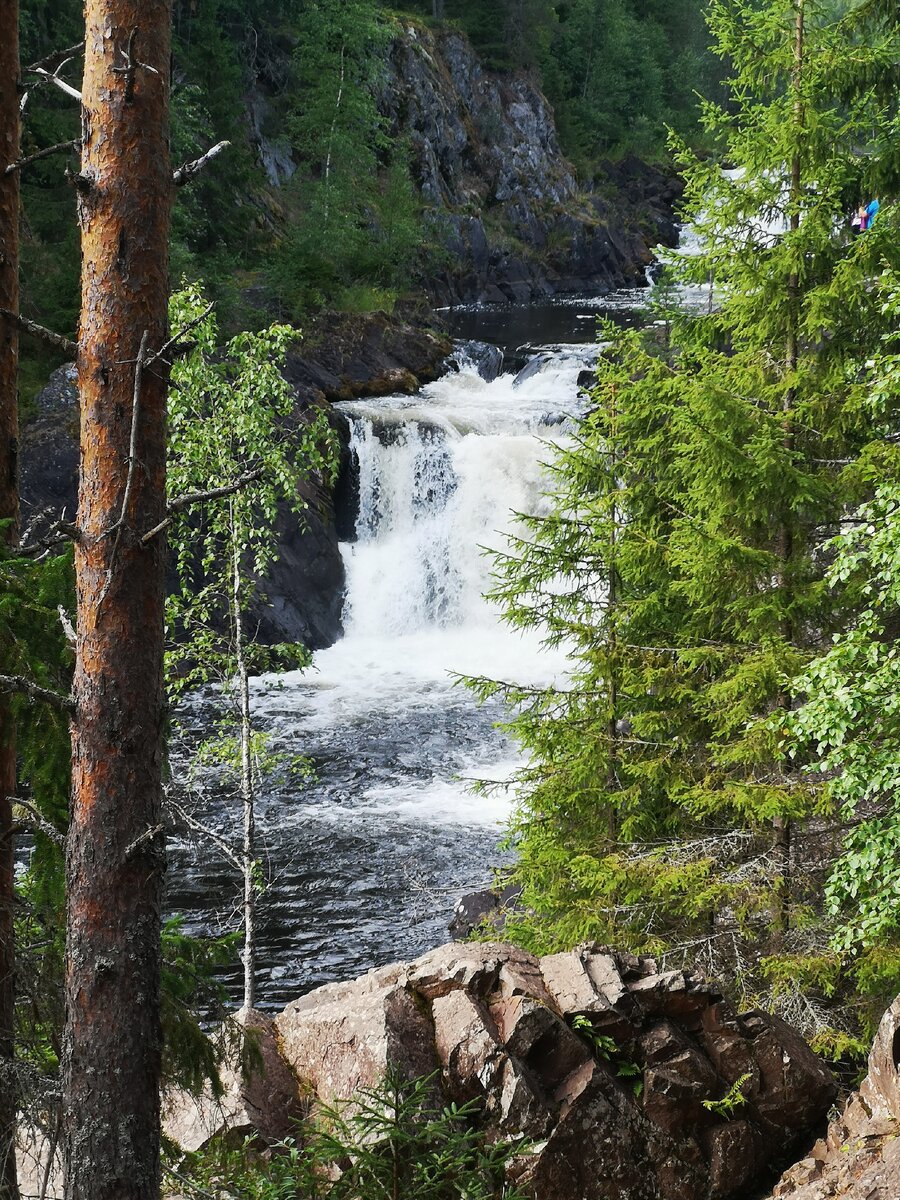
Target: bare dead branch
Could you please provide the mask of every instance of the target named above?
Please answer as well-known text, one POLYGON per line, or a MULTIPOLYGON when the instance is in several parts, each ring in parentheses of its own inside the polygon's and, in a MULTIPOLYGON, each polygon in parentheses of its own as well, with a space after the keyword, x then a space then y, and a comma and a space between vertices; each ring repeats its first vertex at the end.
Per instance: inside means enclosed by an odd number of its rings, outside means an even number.
POLYGON ((0 675, 0 693, 25 695, 35 703, 45 703, 59 711, 74 713, 75 707, 73 698, 50 689, 43 688, 25 677, 16 675, 0 675))
POLYGON ((75 647, 77 639, 74 627, 64 607, 61 603, 57 608, 60 621, 67 643, 71 648, 75 647))
POLYGON ((7 165, 4 171, 4 175, 8 175, 33 163, 59 152, 81 147, 81 139, 77 138, 58 143, 44 148, 7 165))
POLYGON ((192 831, 206 837, 213 842, 230 863, 240 871, 245 868, 242 859, 221 835, 192 816, 167 793, 166 801, 172 812, 192 831))
POLYGON ((75 99, 81 104, 82 98, 80 91, 69 84, 59 76, 58 72, 66 65, 67 60, 52 73, 41 68, 35 68, 34 72, 44 81, 52 83, 66 94, 75 99))
POLYGON ((116 526, 120 527, 126 518, 132 490, 137 453, 137 444, 140 409, 140 398, 143 368, 145 364, 147 343, 150 331, 144 330, 141 340, 134 375, 132 419, 129 446, 128 469, 120 516, 116 526))
POLYGON ((107 537, 115 533, 115 539, 110 556, 106 579, 97 602, 97 608, 101 608, 111 585, 123 526, 126 520, 133 484, 137 455, 137 445, 140 414, 140 398, 142 381, 149 331, 145 329, 142 334, 137 358, 135 362, 132 411, 127 472, 120 514, 116 522, 106 530, 103 536, 107 537))
POLYGON ((125 77, 124 102, 129 105, 133 102, 136 65, 133 56, 134 45, 138 30, 134 27, 130 33, 127 48, 125 52, 125 60, 126 64, 124 68, 113 68, 114 72, 123 73, 125 77))
POLYGON ((60 848, 65 848, 65 837, 58 829, 43 817, 39 810, 29 802, 20 797, 12 796, 6 798, 13 804, 21 808, 30 816, 32 825, 60 848))
POLYGON ((182 186, 189 182, 196 175, 215 157, 232 144, 227 140, 223 140, 212 147, 197 159, 184 163, 173 172, 173 182, 175 186, 182 186))
POLYGON ((167 515, 165 519, 142 536, 142 543, 147 544, 170 524, 173 516, 187 508, 197 504, 231 495, 263 477, 265 470, 261 467, 249 472, 232 482, 220 487, 201 492, 187 493, 172 500, 167 506, 167 515))
POLYGON ((33 539, 35 531, 43 521, 45 521, 51 517, 55 511, 54 506, 46 506, 35 513, 28 521, 23 530, 21 537, 21 543, 26 544, 33 539))
POLYGON ((40 339, 69 355, 75 355, 77 351, 77 343, 38 324, 29 320, 21 315, 0 307, 0 316, 16 325, 24 332, 40 339))
POLYGON ((52 508, 47 508, 37 513, 31 520, 23 534, 20 544, 14 551, 18 557, 35 558, 51 551, 68 542, 77 542, 81 536, 78 526, 65 520, 65 509, 58 519, 54 521, 38 536, 38 530, 42 521, 46 520, 53 512, 52 508))
POLYGON ((149 367, 159 360, 165 360, 165 356, 171 352, 176 355, 180 352, 181 346, 186 334, 201 324, 214 309, 214 303, 210 303, 199 315, 187 323, 176 333, 157 351, 147 358, 145 365, 149 367))
POLYGON ((133 103, 136 73, 138 69, 146 70, 154 74, 159 74, 157 69, 136 59, 134 52, 134 48, 138 32, 138 28, 133 28, 130 33, 126 50, 122 53, 125 61, 123 66, 113 67, 113 73, 123 75, 125 80, 124 101, 127 105, 133 103))
POLYGON ((131 858, 138 849, 143 845, 155 839, 160 833, 164 832, 164 825, 160 823, 153 827, 150 827, 126 847, 124 858, 126 861, 131 858))
POLYGON ((54 71, 59 69, 62 64, 83 51, 84 45, 83 41, 65 49, 55 51, 32 64, 23 68, 24 73, 36 73, 49 70, 54 71))

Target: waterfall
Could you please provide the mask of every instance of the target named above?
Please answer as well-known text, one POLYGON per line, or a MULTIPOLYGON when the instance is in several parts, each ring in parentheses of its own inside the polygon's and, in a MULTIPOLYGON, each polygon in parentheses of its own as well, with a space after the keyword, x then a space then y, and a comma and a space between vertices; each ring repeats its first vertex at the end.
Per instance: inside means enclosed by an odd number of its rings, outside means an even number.
POLYGON ((359 510, 355 541, 345 547, 347 594, 344 617, 347 638, 394 638, 416 633, 461 630, 502 637, 497 614, 483 597, 490 585, 490 550, 502 548, 516 512, 539 513, 546 484, 543 461, 551 451, 546 442, 560 438, 565 417, 580 408, 576 380, 593 350, 561 347, 518 377, 508 373, 486 383, 471 366, 451 373, 415 398, 344 404, 350 426, 350 451, 358 467, 359 510))
MULTIPOLYGON (((475 364, 498 366, 501 355, 457 355, 456 367, 416 395, 352 401, 337 406, 348 424, 358 497, 354 536, 341 546, 347 569, 343 639, 315 655, 311 669, 253 680, 254 709, 272 752, 287 764, 266 779, 258 807, 263 869, 273 883, 259 901, 261 988, 264 1005, 276 1005, 322 982, 354 975, 378 963, 412 956, 446 939, 446 924, 459 893, 488 885, 504 854, 497 843, 514 799, 503 787, 481 795, 470 788, 473 777, 503 782, 523 763, 521 752, 499 728, 507 714, 499 698, 482 705, 455 680, 456 672, 541 685, 562 677, 565 655, 542 647, 539 632, 511 629, 483 595, 490 588, 492 561, 485 548, 503 548, 516 512, 541 513, 547 484, 545 463, 569 433, 568 418, 584 409, 578 381, 597 356, 595 345, 535 339, 526 368, 484 379, 475 364), (305 778, 289 769, 298 754, 310 760, 313 775, 305 778)), ((230 870, 194 856, 189 844, 173 838, 169 906, 190 915, 186 929, 207 932, 230 928, 230 870)), ((197 817, 226 834, 235 809, 211 787, 197 817)), ((574 312, 550 336, 592 336, 589 313, 574 312)), ((215 719, 197 706, 198 730, 215 719)))

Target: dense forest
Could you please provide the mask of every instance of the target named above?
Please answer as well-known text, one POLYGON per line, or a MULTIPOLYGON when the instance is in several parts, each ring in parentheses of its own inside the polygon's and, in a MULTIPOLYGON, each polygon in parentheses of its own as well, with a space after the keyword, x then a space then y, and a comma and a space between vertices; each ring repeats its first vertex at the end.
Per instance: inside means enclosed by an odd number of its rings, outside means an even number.
MULTIPOLYGON (((303 523, 315 496, 334 484, 342 455, 325 400, 300 406, 281 368, 300 323, 323 311, 420 310, 428 274, 440 271, 449 240, 384 95, 391 49, 404 29, 466 38, 489 70, 545 94, 593 229, 608 219, 610 166, 647 159, 681 175, 692 246, 665 256, 643 327, 606 324, 585 407, 549 445, 545 493, 494 558, 491 600, 508 624, 569 655, 566 677, 549 685, 478 676, 466 680, 482 700, 506 700, 506 726, 528 763, 482 790, 513 789, 511 905, 481 928, 541 957, 586 943, 616 947, 616 979, 657 998, 668 970, 698 963, 737 1003, 784 1016, 852 1083, 884 1009, 900 990, 897 768, 900 306, 899 18, 894 0, 669 0, 440 0, 390 9, 371 0, 162 3, 116 47, 103 46, 109 4, 129 29, 133 0, 88 0, 88 34, 78 5, 26 0, 21 19, 22 153, 1 178, 21 177, 21 311, 0 309, 4 330, 23 327, 19 382, 0 398, 10 455, 50 369, 77 354, 81 411, 79 515, 42 513, 20 530, 14 468, 0 497, 0 681, 4 793, 0 798, 0 1200, 19 1200, 12 1146, 20 1120, 50 1145, 44 1190, 61 1142, 69 1197, 155 1199, 163 1170, 191 1195, 412 1200, 555 1196, 509 1175, 511 1159, 543 1153, 550 1138, 524 1136, 525 1118, 482 1135, 494 1098, 467 1084, 445 1107, 436 1083, 391 1074, 396 1029, 384 1036, 385 1075, 348 1110, 324 1096, 318 1133, 266 1147, 221 1142, 189 1154, 160 1141, 160 1087, 220 1102, 229 1070, 242 1088, 258 1065, 256 904, 263 891, 259 790, 267 772, 308 779, 312 761, 271 748, 252 675, 310 664, 304 645, 256 646, 252 620, 284 510, 303 523), (239 882, 244 1014, 211 1039, 202 1025, 226 1003, 215 973, 239 940, 188 938, 179 918, 161 924, 166 829, 181 824, 219 849, 239 882), (217 718, 177 787, 178 701, 200 688, 216 698, 217 718), (197 776, 210 769, 238 812, 239 845, 181 804, 197 776), (84 61, 82 128, 71 99, 84 61), (14 867, 13 844, 24 836, 31 854, 14 867)), ((573 1013, 522 1000, 522 960, 512 970, 518 1037, 559 1086, 586 1054, 624 1109, 650 1110, 653 1046, 605 999, 573 1013)), ((767 1081, 741 1061, 717 1068, 690 1100, 692 1116, 756 1138, 767 1081)), ((486 1012, 508 982, 498 964, 478 1003, 486 1012)), ((705 1178, 690 1196, 740 1194, 705 1178)), ((401 1001, 415 1020, 425 1002, 410 984, 401 1001)), ((427 1001, 446 1000, 453 986, 427 979, 427 1001)), ((487 1022, 497 1040, 509 1013, 500 1006, 487 1022)), ((16 362, 15 338, 5 335, 3 367, 16 362)))
MULTIPOLYGON (((172 246, 172 280, 200 278, 210 287, 231 329, 280 315, 300 320, 316 307, 389 307, 400 297, 409 300, 441 259, 442 227, 411 174, 408 147, 393 137, 380 100, 390 44, 405 20, 431 20, 431 5, 390 8, 373 0, 316 0, 244 5, 212 0, 175 5, 173 33, 172 156, 180 162, 195 157, 221 138, 231 142, 227 155, 210 165, 175 212, 172 246), (252 123, 298 170, 274 190, 260 162, 252 123), (259 116, 248 110, 253 97, 265 99, 259 116)), ((435 28, 462 29, 487 64, 503 72, 527 72, 551 100, 564 149, 588 183, 604 158, 630 152, 657 158, 665 154, 665 125, 697 137, 696 93, 710 94, 716 73, 698 0, 647 7, 622 0, 504 2, 500 21, 493 2, 450 3, 435 28)), ((23 312, 65 334, 76 326, 79 261, 72 190, 58 156, 37 162, 24 179, 23 312)), ((80 6, 72 0, 62 4, 29 0, 23 5, 22 60, 27 64, 79 40, 80 6)), ((26 124, 24 148, 29 153, 77 137, 77 115, 67 98, 45 87, 26 124)), ((26 404, 56 362, 39 343, 25 339, 22 357, 22 393, 26 404)))

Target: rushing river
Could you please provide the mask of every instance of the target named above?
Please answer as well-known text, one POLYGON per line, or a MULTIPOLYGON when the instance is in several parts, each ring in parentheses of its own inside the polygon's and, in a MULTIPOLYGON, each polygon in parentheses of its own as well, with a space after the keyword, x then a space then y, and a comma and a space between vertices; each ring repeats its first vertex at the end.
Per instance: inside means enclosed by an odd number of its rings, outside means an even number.
MULTIPOLYGON (((281 768, 267 782, 259 804, 258 825, 268 886, 259 910, 259 992, 263 1006, 274 1007, 323 982, 356 976, 374 965, 417 954, 447 939, 447 924, 459 894, 487 884, 506 853, 498 847, 511 798, 502 790, 476 796, 470 779, 505 780, 520 762, 516 749, 496 724, 505 716, 499 701, 481 706, 455 679, 456 672, 539 684, 563 671, 563 659, 506 627, 484 596, 492 567, 485 548, 502 546, 514 511, 540 512, 547 442, 566 436, 566 418, 583 407, 577 378, 593 362, 596 316, 602 313, 627 321, 638 296, 628 295, 532 308, 472 309, 453 314, 458 335, 498 344, 517 368, 486 380, 462 352, 457 368, 413 396, 342 403, 360 479, 356 538, 342 546, 347 572, 343 640, 317 655, 310 671, 254 681, 254 705, 274 750, 311 759, 314 776, 307 780, 281 768)), ((172 839, 169 908, 184 914, 188 930, 207 933, 234 929, 238 922, 236 877, 209 846, 172 839)), ((210 790, 198 815, 225 835, 237 829, 236 805, 210 790)), ((209 724, 210 702, 196 701, 187 719, 198 730, 209 724)), ((240 966, 236 964, 227 981, 237 994, 240 966)))

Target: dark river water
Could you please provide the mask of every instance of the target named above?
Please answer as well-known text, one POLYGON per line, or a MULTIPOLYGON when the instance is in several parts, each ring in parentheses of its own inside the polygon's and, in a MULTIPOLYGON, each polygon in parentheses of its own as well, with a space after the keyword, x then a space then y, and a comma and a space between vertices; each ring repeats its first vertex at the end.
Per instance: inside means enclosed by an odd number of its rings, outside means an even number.
MULTIPOLYGON (((622 322, 632 320, 638 294, 628 293, 600 301, 581 300, 549 305, 455 310, 450 317, 456 336, 498 344, 513 368, 488 382, 466 363, 411 398, 398 396, 343 404, 359 469, 360 502, 355 541, 344 545, 347 581, 343 641, 317 654, 312 670, 254 682, 254 707, 274 751, 310 760, 314 777, 306 779, 279 766, 263 783, 258 819, 265 890, 259 908, 258 988, 262 1007, 275 1007, 324 982, 356 976, 375 965, 416 955, 447 940, 447 923, 460 894, 487 885, 510 852, 498 848, 514 797, 504 788, 476 796, 471 779, 507 780, 522 758, 498 725, 506 715, 498 702, 482 707, 454 679, 455 671, 540 684, 561 676, 565 658, 508 629, 483 596, 491 577, 484 546, 502 547, 513 511, 541 511, 547 441, 566 438, 566 417, 582 409, 577 377, 594 361, 596 317, 601 311, 622 322), (539 355, 541 361, 525 380, 516 381, 517 364, 539 355)), ((239 880, 214 849, 186 835, 171 839, 168 906, 195 933, 221 933, 239 928, 239 880)), ((239 805, 209 773, 188 802, 198 817, 229 839, 239 833, 239 805)), ((201 739, 216 717, 214 700, 198 698, 181 713, 185 744, 201 739)), ((223 974, 231 995, 239 997, 241 966, 237 961, 223 974)))

